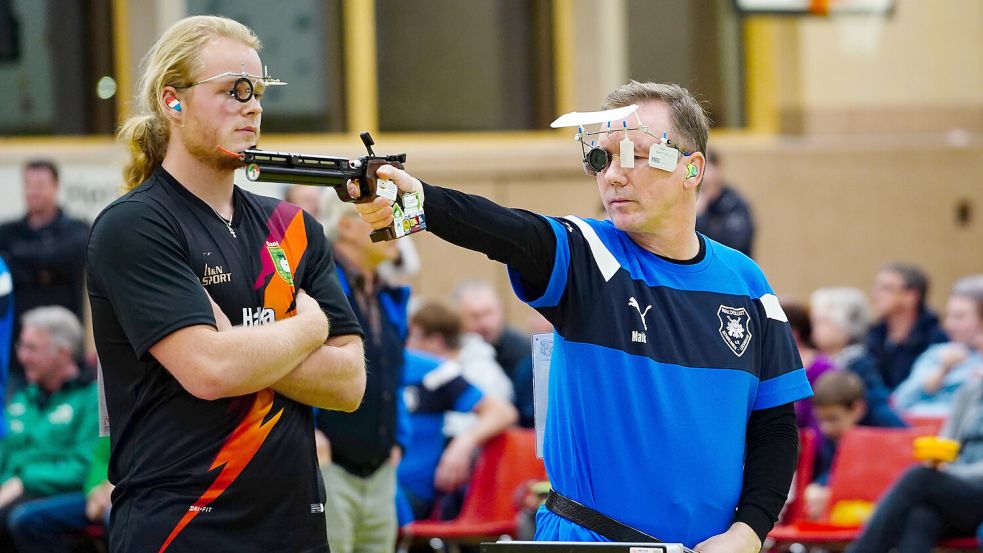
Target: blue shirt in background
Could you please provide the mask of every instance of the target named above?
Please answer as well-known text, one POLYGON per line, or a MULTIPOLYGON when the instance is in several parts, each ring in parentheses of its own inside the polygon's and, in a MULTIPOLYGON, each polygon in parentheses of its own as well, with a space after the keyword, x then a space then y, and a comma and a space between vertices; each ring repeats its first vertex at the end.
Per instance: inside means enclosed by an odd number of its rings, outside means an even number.
POLYGON ((463 378, 460 366, 455 361, 448 361, 423 353, 406 350, 403 374, 402 399, 408 414, 408 437, 405 451, 397 471, 397 508, 400 526, 427 515, 436 495, 434 480, 435 473, 446 444, 446 439, 443 433, 444 414, 450 411, 471 412, 483 397, 482 393, 463 378))

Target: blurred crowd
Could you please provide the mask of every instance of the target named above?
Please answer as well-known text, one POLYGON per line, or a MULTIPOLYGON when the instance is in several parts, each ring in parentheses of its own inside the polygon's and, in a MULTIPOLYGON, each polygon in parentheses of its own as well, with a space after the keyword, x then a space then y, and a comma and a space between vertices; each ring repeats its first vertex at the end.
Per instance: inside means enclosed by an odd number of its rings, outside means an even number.
MULTIPOLYGON (((378 515, 394 503, 400 525, 427 518, 453 518, 460 509, 474 460, 482 444, 512 426, 533 427, 533 370, 530 335, 552 332, 547 321, 530 310, 525 329, 509 325, 499 291, 488 281, 463 281, 445 298, 412 297, 408 285, 424 268, 410 239, 376 244, 368 240, 369 228, 349 207, 315 187, 290 187, 283 196, 323 222, 331 242, 341 284, 365 332, 368 380, 363 406, 353 413, 321 412, 316 415, 318 454, 329 497, 325 506, 333 551, 349 551, 389 522, 378 515), (384 485, 394 471, 396 490, 384 485)), ((110 518, 112 485, 107 480, 109 439, 101 436, 96 361, 88 340, 83 274, 89 226, 65 213, 59 205, 59 173, 53 162, 41 160, 26 164, 23 171, 25 215, 0 227, 0 396, 6 399, 0 423, 0 551, 70 551, 91 548, 110 518)), ((968 275, 953 285, 941 316, 928 307, 929 272, 908 262, 893 262, 871 275, 870 290, 836 287, 816 289, 807 302, 782 301, 815 397, 795 404, 799 427, 818 438, 811 480, 804 489, 805 517, 820 520, 829 513, 829 479, 840 438, 856 425, 885 427, 930 426, 961 442, 963 450, 953 463, 929 468, 964 490, 983 489, 983 275, 968 275)), ((883 521, 892 516, 907 533, 931 543, 947 534, 975 535, 979 519, 952 516, 949 510, 979 512, 983 495, 970 496, 968 508, 948 494, 952 509, 937 508, 912 490, 943 485, 913 470, 897 484, 929 510, 884 506, 854 549, 877 552, 895 527, 883 521)), ((719 158, 711 153, 699 205, 698 231, 751 256, 755 226, 749 204, 725 181, 719 158)))

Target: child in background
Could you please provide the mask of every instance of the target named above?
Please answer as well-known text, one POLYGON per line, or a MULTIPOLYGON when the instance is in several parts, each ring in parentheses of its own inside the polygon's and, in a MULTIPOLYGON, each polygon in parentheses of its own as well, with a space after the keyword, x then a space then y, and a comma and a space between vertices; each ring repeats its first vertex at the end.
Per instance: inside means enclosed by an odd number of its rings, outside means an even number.
POLYGON ((816 459, 813 482, 805 489, 806 516, 811 519, 818 519, 824 514, 829 498, 828 479, 838 440, 863 419, 867 411, 864 386, 860 378, 853 372, 844 370, 833 370, 822 375, 815 384, 812 402, 814 418, 818 421, 821 437, 816 459))

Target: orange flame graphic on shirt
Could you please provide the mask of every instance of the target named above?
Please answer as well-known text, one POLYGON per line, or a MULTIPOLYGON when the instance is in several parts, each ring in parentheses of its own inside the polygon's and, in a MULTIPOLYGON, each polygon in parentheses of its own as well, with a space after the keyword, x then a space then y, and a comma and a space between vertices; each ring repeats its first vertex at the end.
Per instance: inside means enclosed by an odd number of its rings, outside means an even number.
POLYGON ((272 408, 275 393, 268 388, 256 393, 252 406, 238 426, 229 437, 214 459, 209 471, 222 467, 221 471, 213 483, 193 505, 175 527, 158 552, 163 553, 177 536, 202 510, 220 496, 242 472, 255 455, 283 413, 282 408, 265 423, 263 421, 272 408))

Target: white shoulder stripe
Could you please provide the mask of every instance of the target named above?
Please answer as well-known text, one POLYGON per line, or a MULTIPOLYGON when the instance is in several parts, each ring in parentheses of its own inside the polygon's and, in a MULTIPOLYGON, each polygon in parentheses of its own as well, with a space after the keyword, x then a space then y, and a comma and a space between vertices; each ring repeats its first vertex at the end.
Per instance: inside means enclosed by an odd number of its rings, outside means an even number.
POLYGON ((460 364, 453 360, 443 362, 440 366, 426 374, 422 381, 423 386, 428 390, 433 391, 448 383, 455 378, 462 375, 462 370, 460 364))
POLYGON ((0 296, 4 296, 10 294, 13 288, 11 274, 7 272, 0 275, 0 296))
POLYGON ((589 224, 578 217, 571 215, 564 218, 575 224, 581 231, 587 241, 594 259, 606 282, 611 279, 621 266, 617 260, 602 242, 594 230, 589 224))
POLYGON ((760 301, 765 309, 766 315, 768 318, 783 322, 788 322, 787 316, 782 308, 776 295, 768 293, 760 297, 760 301))

